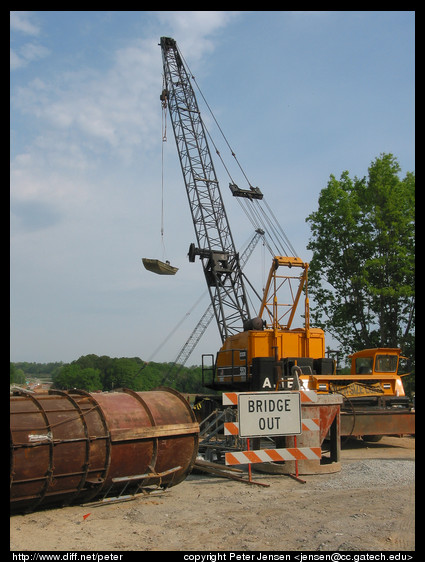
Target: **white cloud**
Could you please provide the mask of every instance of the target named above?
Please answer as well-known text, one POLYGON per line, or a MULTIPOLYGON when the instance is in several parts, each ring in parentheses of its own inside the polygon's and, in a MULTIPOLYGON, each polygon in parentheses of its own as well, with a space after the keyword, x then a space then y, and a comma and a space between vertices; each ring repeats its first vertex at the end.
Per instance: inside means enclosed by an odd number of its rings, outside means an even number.
MULTIPOLYGON (((77 166, 71 166, 72 161, 80 162, 81 158, 70 154, 73 148, 66 144, 68 150, 68 173, 65 173, 65 169, 60 161, 55 161, 54 155, 50 154, 44 158, 44 150, 36 150, 17 156, 11 167, 10 177, 11 187, 11 203, 12 215, 24 209, 23 205, 27 205, 36 202, 40 205, 48 205, 52 212, 56 209, 59 215, 84 205, 90 197, 90 185, 84 179, 77 166), (53 161, 50 167, 48 161, 53 161)), ((64 150, 58 147, 59 158, 63 158, 64 150)))
POLYGON ((19 48, 18 52, 11 48, 10 51, 10 66, 11 70, 16 70, 26 66, 30 63, 45 57, 49 55, 50 51, 46 48, 40 45, 32 43, 27 43, 19 48))
MULTIPOLYGON (((32 62, 46 57, 51 52, 46 47, 38 43, 33 41, 22 44, 18 49, 10 47, 10 66, 11 70, 16 70, 24 67, 32 62)), ((40 27, 32 21, 33 16, 32 12, 16 11, 10 12, 10 18, 11 40, 13 41, 17 35, 23 35, 38 36, 40 31, 40 27)))
POLYGON ((158 12, 158 16, 161 23, 170 25, 176 33, 182 34, 182 41, 185 36, 190 35, 193 37, 201 38, 211 34, 224 27, 240 12, 230 11, 165 11, 163 12, 158 12))
MULTIPOLYGON (((29 82, 12 89, 12 109, 15 115, 23 115, 33 134, 24 148, 13 145, 14 153, 11 164, 11 196, 12 226, 32 230, 55 224, 55 212, 58 221, 77 212, 96 208, 94 201, 102 196, 102 191, 108 191, 107 197, 117 197, 111 190, 108 166, 141 167, 141 163, 151 149, 160 146, 161 132, 161 116, 159 96, 162 86, 162 68, 158 37, 131 40, 116 51, 102 71, 87 64, 76 70, 66 70, 58 74, 40 74, 29 82)), ((233 16, 227 12, 160 12, 159 17, 162 22, 170 21, 180 36, 184 32, 184 39, 198 46, 194 51, 199 58, 210 45, 203 37, 219 29, 233 16)), ((46 48, 28 42, 13 56, 15 69, 48 53, 46 48)), ((18 13, 13 17, 13 29, 35 35, 40 31, 31 21, 31 13, 18 13)), ((145 190, 151 183, 144 174, 145 190)), ((12 132, 13 139, 19 140, 19 134, 12 132)))
POLYGON ((33 36, 39 34, 40 30, 39 26, 34 23, 35 22, 30 20, 33 18, 33 13, 29 11, 10 11, 10 25, 11 31, 14 31, 33 36))
MULTIPOLYGON (((143 151, 147 151, 159 143, 161 133, 159 95, 162 87, 161 56, 157 37, 129 40, 127 46, 118 49, 110 60, 109 68, 103 71, 96 68, 82 67, 78 70, 40 76, 12 91, 11 101, 13 110, 20 112, 33 122, 32 130, 36 132, 34 138, 25 152, 33 152, 34 161, 39 160, 39 150, 43 149, 42 161, 67 167, 67 161, 80 168, 86 167, 89 158, 102 154, 121 158, 123 163, 128 164, 143 151), (71 152, 69 146, 75 148, 71 152)), ((200 57, 212 44, 205 38, 227 24, 238 12, 157 12, 161 25, 170 26, 177 35, 182 36, 182 41, 197 46, 188 48, 192 61, 200 57)), ((18 68, 49 53, 45 47, 28 42, 17 52, 11 52, 11 66, 18 68)), ((39 27, 31 21, 35 18, 31 12, 11 12, 11 27, 20 32, 35 35, 39 33, 39 27)), ((19 160, 14 160, 14 167, 19 166, 19 160)))
POLYGON ((29 62, 42 58, 43 58, 49 54, 49 50, 45 47, 41 45, 33 43, 27 43, 23 45, 20 52, 24 59, 29 62))
POLYGON ((50 82, 37 79, 25 86, 18 89, 12 101, 15 108, 39 120, 40 128, 66 132, 72 141, 76 132, 83 135, 81 140, 87 147, 96 148, 96 142, 102 143, 102 149, 109 147, 120 152, 124 158, 130 159, 136 147, 152 145, 152 131, 159 121, 159 112, 153 111, 159 104, 159 94, 161 86, 161 75, 159 70, 160 54, 155 41, 138 41, 118 51, 108 70, 104 74, 93 69, 63 74, 58 78, 52 78, 50 82))
POLYGON ((11 70, 15 70, 22 67, 26 65, 26 61, 15 52, 14 50, 10 49, 10 66, 11 70))
POLYGON ((206 52, 210 52, 213 48, 214 44, 210 37, 222 29, 241 13, 236 11, 165 11, 163 12, 158 12, 159 19, 165 28, 169 27, 169 33, 177 42, 179 47, 183 53, 190 53, 190 57, 191 63, 195 64, 206 52))

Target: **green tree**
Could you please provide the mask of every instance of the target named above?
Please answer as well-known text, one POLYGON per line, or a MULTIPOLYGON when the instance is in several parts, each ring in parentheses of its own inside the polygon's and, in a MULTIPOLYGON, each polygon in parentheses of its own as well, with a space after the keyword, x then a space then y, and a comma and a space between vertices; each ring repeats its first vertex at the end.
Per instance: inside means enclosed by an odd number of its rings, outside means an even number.
POLYGON ((102 385, 100 377, 100 371, 91 367, 83 368, 76 364, 69 364, 63 366, 53 378, 53 388, 63 389, 64 390, 76 388, 91 391, 102 390, 102 385))
POLYGON ((25 383, 25 375, 22 369, 18 369, 11 361, 10 363, 10 384, 21 384, 25 383))
POLYGON ((342 351, 348 353, 362 348, 382 346, 401 347, 405 353, 413 351, 414 309, 414 265, 415 245, 414 232, 415 178, 413 173, 407 173, 404 179, 399 179, 400 167, 393 154, 381 154, 368 168, 368 177, 350 179, 348 171, 343 172, 338 181, 332 174, 327 186, 320 193, 318 210, 307 217, 312 234, 308 247, 313 253, 309 271, 309 290, 314 304, 311 311, 311 320, 334 337, 341 345, 342 351))
POLYGON ((26 362, 10 363, 10 384, 23 384, 26 378, 49 374, 53 382, 53 388, 66 390, 76 388, 91 391, 100 390, 107 391, 116 390, 123 387, 138 391, 148 391, 161 386, 169 386, 183 392, 192 393, 205 392, 202 382, 201 367, 197 366, 185 367, 173 365, 172 363, 164 363, 146 362, 138 357, 128 358, 112 358, 108 356, 98 356, 93 353, 80 357, 69 364, 58 363, 30 363, 26 362))
POLYGON ((137 364, 132 359, 124 358, 114 358, 113 364, 108 382, 111 390, 115 388, 129 388, 135 390, 135 382, 137 373, 139 369, 137 364))

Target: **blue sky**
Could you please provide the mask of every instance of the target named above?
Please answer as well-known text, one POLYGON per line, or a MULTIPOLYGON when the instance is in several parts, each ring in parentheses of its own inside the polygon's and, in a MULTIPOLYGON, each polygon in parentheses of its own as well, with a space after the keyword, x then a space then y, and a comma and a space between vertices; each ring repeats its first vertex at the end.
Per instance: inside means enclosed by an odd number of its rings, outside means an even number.
MULTIPOLYGON (((11 11, 11 220, 11 361, 71 361, 87 353, 172 362, 208 304, 206 296, 193 308, 206 287, 200 262, 188 263, 187 250, 195 238, 170 123, 167 142, 163 144, 161 117, 162 64, 159 37, 169 36, 174 38, 252 184, 260 187, 299 256, 308 262, 312 255, 305 249, 311 232, 305 218, 317 208, 318 196, 330 177, 348 169, 350 176, 365 177, 369 164, 384 151, 396 155, 404 173, 414 170, 414 11, 325 11, 186 12, 11 11), (180 269, 175 277, 157 276, 143 269, 141 257, 167 258, 180 269), (164 246, 161 239, 161 149, 164 153, 164 246)), ((240 247, 253 235, 252 228, 228 190, 228 179, 218 161, 216 168, 236 245, 240 247)), ((246 273, 260 291, 271 263, 260 245, 252 256, 246 273)), ((220 344, 216 325, 211 325, 187 364, 200 364, 201 353, 215 353, 220 344)))

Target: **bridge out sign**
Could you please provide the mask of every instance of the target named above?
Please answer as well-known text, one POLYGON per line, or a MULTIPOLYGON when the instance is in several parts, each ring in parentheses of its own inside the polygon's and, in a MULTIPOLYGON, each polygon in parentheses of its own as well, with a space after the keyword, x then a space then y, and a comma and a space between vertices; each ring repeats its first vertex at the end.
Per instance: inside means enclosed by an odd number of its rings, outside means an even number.
POLYGON ((257 437, 277 435, 292 435, 301 434, 301 404, 300 393, 295 391, 283 391, 267 392, 245 393, 238 393, 239 436, 244 437, 257 437))

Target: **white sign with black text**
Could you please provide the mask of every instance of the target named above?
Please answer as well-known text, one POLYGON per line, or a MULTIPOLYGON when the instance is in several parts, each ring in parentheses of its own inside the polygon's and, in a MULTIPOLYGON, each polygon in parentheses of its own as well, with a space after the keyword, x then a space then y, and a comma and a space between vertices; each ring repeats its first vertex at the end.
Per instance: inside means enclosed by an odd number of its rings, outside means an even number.
POLYGON ((301 402, 300 393, 295 391, 283 391, 269 392, 244 393, 238 393, 239 436, 244 437, 255 437, 285 435, 294 435, 301 434, 302 430, 301 423, 301 402))

